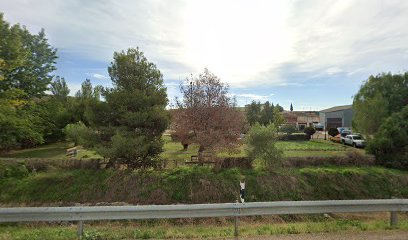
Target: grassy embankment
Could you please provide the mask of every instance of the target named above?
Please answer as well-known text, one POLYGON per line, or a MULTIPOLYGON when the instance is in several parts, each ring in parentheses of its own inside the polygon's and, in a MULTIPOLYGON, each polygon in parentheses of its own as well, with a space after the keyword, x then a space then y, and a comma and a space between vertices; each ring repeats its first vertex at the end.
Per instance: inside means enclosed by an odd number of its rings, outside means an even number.
POLYGON ((245 170, 233 169, 217 171, 207 167, 181 167, 176 169, 163 171, 143 171, 84 170, 51 169, 44 172, 30 172, 21 164, 20 166, 8 167, 0 173, 0 203, 4 205, 17 205, 26 204, 35 206, 42 205, 71 205, 75 203, 122 202, 134 204, 157 204, 234 202, 237 198, 239 180, 245 179, 247 186, 247 201, 303 200, 389 198, 393 197, 408 198, 408 172, 375 167, 314 167, 285 169, 274 173, 258 170, 245 170))

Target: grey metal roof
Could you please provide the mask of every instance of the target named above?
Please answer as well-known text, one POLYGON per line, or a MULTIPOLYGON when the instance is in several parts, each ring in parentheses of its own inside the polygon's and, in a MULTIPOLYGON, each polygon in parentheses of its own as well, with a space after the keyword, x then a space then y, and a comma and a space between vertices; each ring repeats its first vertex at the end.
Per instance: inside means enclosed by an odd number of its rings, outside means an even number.
POLYGON ((345 110, 353 108, 352 107, 352 105, 345 105, 341 106, 337 106, 330 108, 319 111, 322 112, 327 113, 329 112, 333 112, 345 110))

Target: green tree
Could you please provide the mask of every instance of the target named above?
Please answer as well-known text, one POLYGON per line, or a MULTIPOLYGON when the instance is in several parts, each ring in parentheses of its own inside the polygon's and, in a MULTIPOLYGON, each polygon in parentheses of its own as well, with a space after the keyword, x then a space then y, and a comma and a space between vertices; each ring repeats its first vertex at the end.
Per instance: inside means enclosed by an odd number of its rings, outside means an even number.
POLYGON ((43 143, 44 140, 42 134, 36 129, 35 122, 32 121, 32 116, 29 115, 19 107, 14 106, 6 99, 0 99, 0 152, 8 151, 12 149, 19 148, 29 147, 33 146, 37 144, 43 143))
POLYGON ((392 114, 400 111, 405 106, 408 104, 408 72, 401 74, 397 74, 385 73, 374 76, 370 76, 366 82, 361 87, 358 93, 354 96, 353 107, 354 114, 353 121, 353 127, 370 138, 372 136, 378 131, 378 129, 384 120, 392 114))
POLYGON ((81 122, 78 122, 74 124, 69 124, 65 126, 64 130, 63 130, 67 139, 73 141, 75 146, 79 145, 81 141, 82 140, 87 138, 85 134, 86 134, 90 131, 89 130, 85 125, 85 124, 81 122))
POLYGON ((274 122, 275 126, 280 126, 286 122, 286 121, 283 115, 280 110, 280 109, 275 107, 274 110, 274 119, 273 124, 274 122))
POLYGON ((275 106, 275 110, 276 108, 278 112, 283 112, 284 111, 283 107, 278 104, 275 106))
POLYGON ((78 90, 76 94, 74 95, 78 98, 88 100, 88 99, 99 98, 99 96, 95 96, 95 94, 101 93, 98 91, 95 92, 91 82, 90 79, 86 79, 81 85, 81 90, 78 90))
POLYGON ((274 122, 274 105, 269 103, 269 101, 266 101, 263 105, 263 107, 261 111, 261 115, 259 121, 261 124, 266 126, 267 125, 274 122))
POLYGON ((58 76, 56 76, 56 77, 52 83, 50 85, 50 89, 55 98, 56 98, 61 101, 66 101, 68 96, 70 92, 70 90, 67 84, 66 83, 65 79, 58 76))
POLYGON ((281 132, 285 133, 289 135, 298 131, 295 125, 290 124, 287 124, 283 125, 279 128, 280 132, 281 132))
POLYGON ((3 14, 0 14, 0 37, 1 35, 0 47, 1 71, 0 91, 6 91, 14 88, 22 90, 26 93, 28 98, 36 96, 42 96, 53 78, 52 72, 56 69, 55 65, 56 55, 56 49, 51 47, 48 43, 43 29, 37 34, 31 34, 26 28, 19 25, 10 26, 4 19, 3 14))
POLYGON ((291 113, 293 110, 293 106, 291 102, 290 109, 291 113))
POLYGON ((70 98, 67 104, 67 109, 71 116, 71 123, 81 122, 88 126, 89 124, 88 120, 86 116, 87 112, 89 112, 90 105, 95 105, 100 99, 101 95, 104 93, 104 89, 102 86, 98 85, 94 87, 89 79, 86 79, 81 85, 81 89, 77 91, 74 98, 70 98))
POLYGON ((339 134, 339 132, 337 128, 331 128, 328 130, 328 134, 333 137, 339 134))
POLYGON ((261 162, 263 167, 270 169, 282 167, 282 151, 276 147, 276 143, 278 140, 278 131, 274 124, 270 124, 266 126, 256 123, 250 130, 246 137, 247 148, 246 151, 249 159, 253 161, 257 159, 261 162))
POLYGON ((161 73, 153 63, 149 62, 142 52, 137 49, 128 49, 127 51, 115 52, 113 61, 108 69, 111 78, 113 83, 113 88, 105 90, 103 94, 105 99, 104 103, 97 101, 92 104, 86 115, 90 123, 90 127, 98 137, 93 144, 97 151, 103 156, 109 158, 109 165, 113 166, 118 163, 125 164, 130 168, 143 168, 155 166, 162 150, 162 146, 161 135, 167 127, 169 122, 169 116, 165 110, 168 100, 161 73))
POLYGON ((261 114, 261 106, 260 102, 252 101, 251 104, 248 105, 246 111, 246 117, 248 122, 251 126, 256 124, 260 122, 261 114))
POLYGON ((401 111, 394 113, 383 122, 378 129, 378 130, 371 141, 369 141, 367 148, 368 152, 374 154, 378 163, 397 168, 408 169, 408 104, 401 111))
POLYGON ((312 135, 316 133, 316 132, 315 128, 311 127, 307 127, 304 129, 304 133, 308 135, 310 140, 311 136, 312 138, 312 135))

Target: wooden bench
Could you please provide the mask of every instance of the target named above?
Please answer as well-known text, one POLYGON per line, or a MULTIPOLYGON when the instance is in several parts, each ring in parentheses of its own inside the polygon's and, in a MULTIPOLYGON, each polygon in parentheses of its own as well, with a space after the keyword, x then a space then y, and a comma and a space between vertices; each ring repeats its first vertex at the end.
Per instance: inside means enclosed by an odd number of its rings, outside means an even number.
POLYGON ((77 148, 77 147, 72 147, 74 148, 70 148, 66 150, 66 155, 69 156, 73 157, 77 156, 78 151, 77 148))
POLYGON ((199 153, 199 155, 192 155, 190 159, 190 161, 185 161, 185 164, 213 164, 217 163, 213 160, 213 156, 212 152, 201 152, 203 153, 199 153), (201 157, 201 162, 200 160, 201 157))

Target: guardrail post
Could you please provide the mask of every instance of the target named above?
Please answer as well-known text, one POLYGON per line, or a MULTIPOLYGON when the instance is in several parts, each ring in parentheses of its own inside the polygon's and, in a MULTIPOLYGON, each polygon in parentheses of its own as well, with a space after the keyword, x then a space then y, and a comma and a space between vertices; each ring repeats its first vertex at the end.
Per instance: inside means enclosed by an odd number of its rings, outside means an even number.
MULTIPOLYGON (((239 218, 238 216, 240 212, 240 208, 237 208, 236 210, 236 214, 234 218, 234 236, 237 237, 238 237, 239 233, 238 229, 239 225, 239 218)), ((237 207, 239 203, 237 199, 236 201, 237 207)))
POLYGON ((77 235, 79 239, 81 239, 83 235, 83 221, 79 221, 78 224, 77 231, 77 235))
POLYGON ((396 227, 398 224, 398 217, 397 212, 393 211, 391 212, 390 213, 390 223, 391 227, 396 227))

